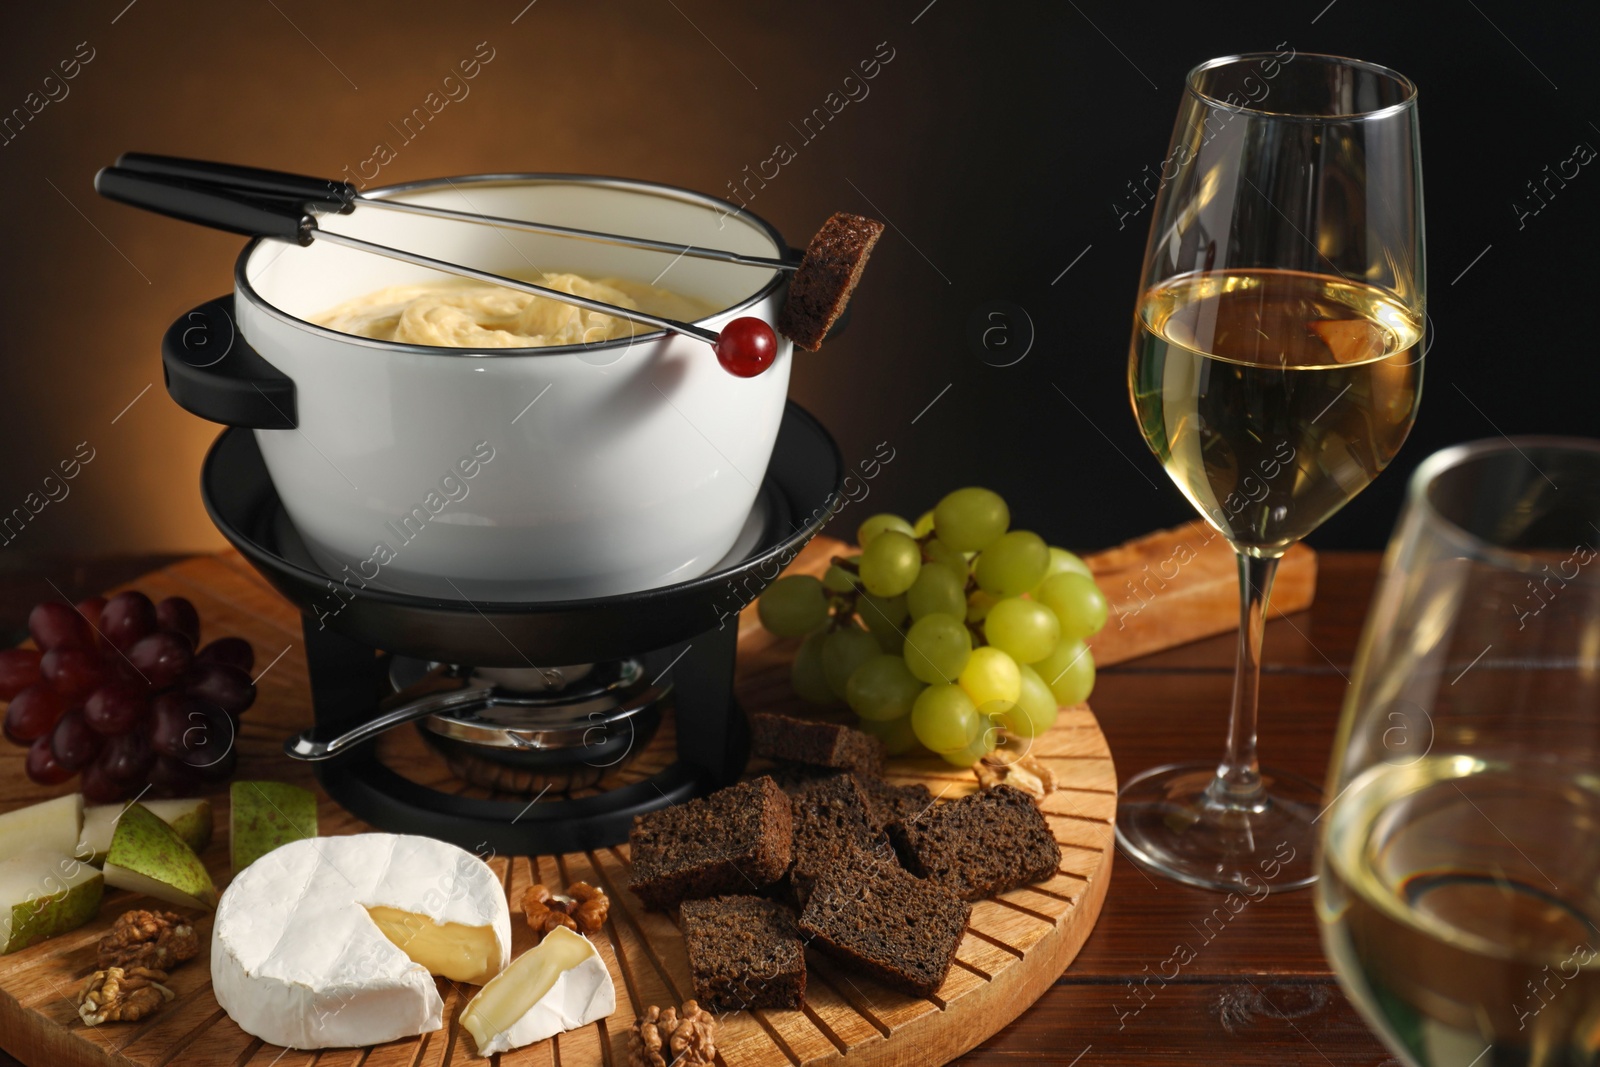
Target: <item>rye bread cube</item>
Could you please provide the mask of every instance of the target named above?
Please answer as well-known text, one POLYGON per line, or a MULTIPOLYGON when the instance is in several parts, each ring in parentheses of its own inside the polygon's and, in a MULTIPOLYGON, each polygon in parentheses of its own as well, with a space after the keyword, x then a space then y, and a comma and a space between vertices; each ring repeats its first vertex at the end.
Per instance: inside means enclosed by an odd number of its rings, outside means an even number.
POLYGON ((1004 784, 945 803, 934 805, 916 817, 893 824, 889 833, 903 865, 914 874, 940 883, 963 900, 975 901, 1033 882, 1050 879, 1060 867, 1060 849, 1046 820, 1031 796, 1004 784))
POLYGON ((926 996, 935 992, 946 978, 969 919, 972 905, 955 897, 938 882, 919 878, 889 861, 872 861, 833 869, 816 884, 797 925, 807 943, 887 986, 913 995, 926 996))
POLYGON ((862 776, 881 777, 887 756, 883 743, 878 739, 848 726, 769 713, 757 713, 750 716, 753 754, 772 759, 851 771, 862 776))
POLYGON ((844 312, 851 294, 858 283, 872 249, 884 231, 884 223, 847 212, 832 215, 808 244, 799 268, 791 277, 788 294, 777 324, 780 332, 801 347, 813 351, 818 349, 830 330, 844 312))
POLYGON ((681 924, 696 998, 706 1010, 717 1013, 758 1008, 798 1008, 803 1002, 807 980, 803 947, 792 910, 773 900, 745 895, 684 902, 681 909, 681 924))
POLYGON ((648 908, 664 910, 683 900, 757 891, 783 877, 792 860, 792 825, 789 799, 769 776, 763 776, 722 789, 710 795, 636 817, 629 839, 631 862, 629 886, 648 908))
POLYGON ((841 774, 814 784, 791 798, 793 834, 793 865, 789 873, 790 887, 795 900, 803 906, 817 881, 830 870, 838 866, 858 862, 863 857, 894 858, 885 836, 873 828, 869 799, 858 778, 848 774, 841 774))

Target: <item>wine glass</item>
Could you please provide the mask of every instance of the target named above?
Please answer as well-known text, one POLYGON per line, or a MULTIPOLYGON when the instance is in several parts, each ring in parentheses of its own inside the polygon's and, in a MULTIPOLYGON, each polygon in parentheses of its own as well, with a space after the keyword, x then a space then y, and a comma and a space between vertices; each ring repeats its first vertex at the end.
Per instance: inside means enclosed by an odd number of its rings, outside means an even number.
POLYGON ((1260 642, 1273 578, 1282 554, 1356 495, 1388 465, 1411 429, 1420 396, 1424 307, 1423 224, 1414 85, 1391 69, 1340 57, 1283 52, 1229 56, 1199 65, 1188 76, 1168 156, 1160 168, 1129 359, 1129 387, 1141 433, 1178 488, 1239 554, 1241 622, 1228 737, 1221 762, 1159 766, 1131 778, 1119 793, 1117 839, 1137 863, 1182 882, 1216 890, 1288 889, 1309 884, 1320 789, 1302 778, 1259 768, 1256 751, 1260 642))
POLYGON ((1425 460, 1411 480, 1405 509, 1389 546, 1359 648, 1330 768, 1316 899, 1324 948, 1347 994, 1396 1055, 1413 1065, 1552 1067, 1600 1062, 1600 562, 1600 440, 1521 437, 1451 447, 1425 460))

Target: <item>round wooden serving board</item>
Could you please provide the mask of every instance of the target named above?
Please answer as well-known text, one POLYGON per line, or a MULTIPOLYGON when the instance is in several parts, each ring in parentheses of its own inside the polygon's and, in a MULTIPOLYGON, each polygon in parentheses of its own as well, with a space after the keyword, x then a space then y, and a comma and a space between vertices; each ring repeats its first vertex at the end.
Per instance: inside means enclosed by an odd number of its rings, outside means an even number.
MULTIPOLYGON (((1068 708, 1033 750, 1051 765, 1063 786, 1042 805, 1062 847, 1062 867, 1052 879, 977 904, 948 979, 933 997, 918 998, 891 991, 809 951, 806 1002, 802 1009, 735 1012, 718 1020, 718 1062, 726 1067, 943 1064, 984 1040, 1024 1011, 1066 969, 1089 934, 1106 895, 1117 779, 1104 737, 1088 707, 1068 708)), ((85 1026, 75 1012, 75 990, 94 968, 96 943, 120 913, 149 902, 128 892, 108 890, 98 918, 84 927, 0 959, 0 1046, 31 1067, 97 1067, 139 1065, 382 1067, 485 1062, 454 1020, 476 989, 439 979, 447 1023, 443 1030, 371 1048, 301 1052, 263 1043, 240 1030, 217 1005, 210 986, 208 953, 174 970, 170 984, 178 998, 144 1021, 85 1026)), ((525 888, 536 880, 560 892, 571 881, 587 880, 604 888, 613 900, 609 923, 597 943, 615 982, 618 1010, 602 1022, 496 1057, 503 1066, 626 1067, 628 1031, 644 1006, 676 1004, 693 996, 681 935, 670 916, 645 911, 627 889, 629 852, 623 847, 557 856, 491 858, 511 901, 515 954, 534 943, 519 910, 525 888)), ((186 560, 134 583, 153 598, 184 594, 198 606, 205 637, 244 635, 257 649, 259 698, 241 727, 238 778, 282 780, 314 787, 311 771, 281 755, 282 740, 310 725, 309 691, 297 613, 232 553, 186 560)), ((745 708, 811 714, 788 690, 788 665, 794 642, 774 642, 746 612, 741 626, 738 695, 745 708)), ((935 795, 951 799, 976 788, 973 775, 932 758, 891 760, 892 781, 925 783, 935 795)), ((23 749, 0 744, 0 811, 72 790, 73 785, 42 790, 23 775, 23 749)), ((386 761, 421 781, 443 783, 450 775, 408 729, 385 740, 386 761)), ((229 878, 226 789, 214 796, 216 834, 204 856, 221 889, 229 878)), ((669 720, 652 743, 615 781, 636 780, 670 759, 673 733, 669 720)), ((324 797, 320 806, 321 834, 348 834, 371 829, 324 797)), ((818 541, 794 565, 815 573, 838 544, 818 541)), ((210 934, 210 915, 198 919, 203 939, 210 934)))

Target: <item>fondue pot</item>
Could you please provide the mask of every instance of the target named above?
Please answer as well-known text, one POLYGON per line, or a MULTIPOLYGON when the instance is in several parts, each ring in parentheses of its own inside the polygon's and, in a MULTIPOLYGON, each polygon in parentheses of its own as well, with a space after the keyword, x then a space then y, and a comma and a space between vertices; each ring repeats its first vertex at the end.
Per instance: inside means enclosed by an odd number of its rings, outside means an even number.
MULTIPOLYGON (((301 246, 257 237, 238 256, 232 296, 204 304, 173 323, 162 347, 169 391, 181 406, 205 418, 251 430, 284 511, 317 565, 343 586, 454 600, 517 602, 588 599, 656 588, 702 575, 739 547, 783 417, 793 347, 780 335, 772 366, 753 378, 726 374, 701 341, 662 330, 588 345, 476 350, 388 342, 339 333, 308 321, 331 306, 387 286, 450 280, 451 275, 322 240, 301 246)), ((364 211, 322 216, 321 229, 499 273, 562 272, 651 283, 720 309, 695 324, 715 330, 742 316, 775 323, 787 293, 787 274, 780 270, 396 212, 364 211)), ((366 191, 363 196, 725 249, 755 257, 789 257, 789 247, 771 224, 700 193, 642 181, 575 175, 499 174, 428 180, 366 191)))

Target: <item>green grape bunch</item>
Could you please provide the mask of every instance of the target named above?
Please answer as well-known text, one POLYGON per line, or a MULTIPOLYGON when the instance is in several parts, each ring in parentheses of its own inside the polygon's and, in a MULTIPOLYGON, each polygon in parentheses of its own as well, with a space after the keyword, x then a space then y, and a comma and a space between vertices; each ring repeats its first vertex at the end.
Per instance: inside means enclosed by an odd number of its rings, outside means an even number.
POLYGON ((757 601, 761 624, 778 637, 803 638, 792 665, 792 686, 804 700, 821 704, 847 703, 857 716, 859 728, 882 739, 891 754, 904 754, 922 746, 958 766, 971 766, 1009 736, 1030 740, 1052 727, 1061 707, 1083 703, 1093 688, 1096 667, 1086 641, 1105 625, 1109 608, 1085 562, 1027 530, 1010 530, 1010 510, 998 493, 971 486, 948 494, 913 524, 892 513, 872 515, 856 530, 860 554, 835 558, 823 578, 795 574, 775 580, 757 601))

